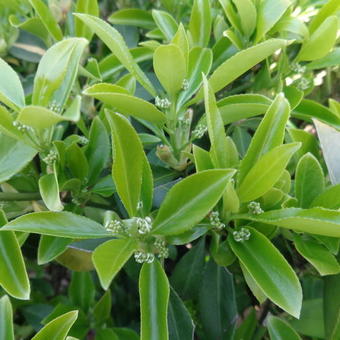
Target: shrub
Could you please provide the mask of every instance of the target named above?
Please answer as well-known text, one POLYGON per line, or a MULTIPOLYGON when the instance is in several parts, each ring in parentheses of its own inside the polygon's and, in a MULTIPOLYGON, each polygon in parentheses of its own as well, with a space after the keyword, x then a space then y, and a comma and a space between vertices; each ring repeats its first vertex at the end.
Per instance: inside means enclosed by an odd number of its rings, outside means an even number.
POLYGON ((0 201, 0 284, 3 290, 0 302, 0 340, 21 339, 139 339, 145 340, 230 339, 300 339, 304 337, 334 340, 340 337, 340 268, 338 260, 340 233, 340 186, 339 155, 340 104, 336 101, 340 54, 337 39, 340 4, 338 0, 320 1, 256 0, 119 1, 114 5, 108 1, 83 0, 73 1, 14 1, 1 5, 0 75, 0 201))

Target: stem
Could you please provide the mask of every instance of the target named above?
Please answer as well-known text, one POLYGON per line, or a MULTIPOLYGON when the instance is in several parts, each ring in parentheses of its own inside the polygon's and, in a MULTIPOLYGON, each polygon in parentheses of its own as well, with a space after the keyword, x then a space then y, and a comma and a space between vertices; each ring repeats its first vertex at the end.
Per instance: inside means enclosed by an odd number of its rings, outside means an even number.
POLYGON ((41 197, 40 193, 36 192, 37 193, 22 193, 4 192, 0 192, 0 201, 24 201, 39 200, 42 198, 41 197))

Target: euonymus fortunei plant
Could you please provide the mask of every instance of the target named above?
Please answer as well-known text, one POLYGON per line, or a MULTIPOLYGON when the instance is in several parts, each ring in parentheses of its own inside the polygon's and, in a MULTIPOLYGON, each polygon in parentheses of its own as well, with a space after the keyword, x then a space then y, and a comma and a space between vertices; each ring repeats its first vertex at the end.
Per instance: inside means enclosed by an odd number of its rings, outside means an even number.
POLYGON ((338 39, 340 4, 339 0, 321 1, 257 0, 117 1, 115 5, 105 0, 52 1, 35 0, 2 2, 1 6, 0 67, 0 286, 0 340, 25 339, 140 339, 144 340, 231 339, 301 339, 305 337, 335 340, 340 338, 340 268, 339 261, 340 219, 340 165, 339 150, 340 108, 337 91, 340 57, 338 39))

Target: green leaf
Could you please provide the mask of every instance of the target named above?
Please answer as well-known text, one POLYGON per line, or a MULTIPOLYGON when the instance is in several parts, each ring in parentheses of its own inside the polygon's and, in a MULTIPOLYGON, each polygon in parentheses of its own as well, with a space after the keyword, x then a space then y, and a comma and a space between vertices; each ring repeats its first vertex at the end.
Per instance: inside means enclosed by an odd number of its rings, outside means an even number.
POLYGON ((0 340, 14 340, 13 318, 13 313, 12 308, 9 297, 5 294, 0 300, 0 340))
POLYGON ((270 337, 271 340, 284 340, 288 339, 293 340, 301 340, 301 338, 296 332, 288 323, 281 319, 277 317, 271 316, 268 318, 267 325, 270 337))
POLYGON ((321 207, 336 210, 340 208, 340 184, 332 186, 328 188, 313 200, 310 206, 311 207, 321 207))
POLYGON ((95 305, 93 309, 93 312, 96 323, 100 325, 110 318, 112 305, 111 291, 107 290, 97 303, 95 305))
POLYGON ((170 286, 170 296, 168 308, 168 319, 169 335, 169 339, 174 340, 192 340, 194 337, 194 331, 195 327, 192 319, 188 311, 183 302, 174 290, 170 286))
POLYGON ((68 212, 38 212, 24 215, 17 218, 8 223, 2 228, 0 228, 0 235, 2 230, 20 231, 40 234, 60 237, 81 239, 109 237, 113 235, 102 226, 96 222, 85 217, 68 212))
POLYGON ((336 275, 327 276, 323 279, 324 283, 323 296, 323 310, 325 331, 326 339, 335 340, 339 340, 340 316, 340 293, 338 288, 340 284, 340 274, 336 275))
POLYGON ((234 3, 237 9, 240 19, 242 30, 246 36, 250 37, 254 31, 257 23, 256 24, 257 18, 257 13, 256 8, 254 4, 251 0, 233 0, 234 3))
POLYGON ((177 263, 171 277, 170 282, 176 291, 178 291, 180 296, 185 300, 194 299, 198 297, 202 279, 202 273, 204 270, 205 260, 205 241, 203 237, 199 242, 186 253, 177 263))
POLYGON ((0 101, 7 105, 14 110, 18 110, 25 105, 25 97, 22 85, 19 78, 17 74, 4 60, 0 58, 0 72, 2 76, 2 79, 0 83, 0 101))
POLYGON ((211 144, 210 153, 212 162, 215 168, 227 168, 231 166, 228 157, 229 156, 226 151, 227 149, 227 141, 223 122, 220 114, 216 104, 216 100, 213 92, 205 76, 203 79, 205 108, 206 114, 206 118, 208 129, 209 136, 211 144))
POLYGON ((88 143, 85 151, 85 155, 88 161, 89 168, 88 177, 88 182, 90 186, 95 183, 106 165, 110 156, 110 143, 109 136, 105 127, 99 117, 95 117, 92 122, 89 135, 89 143, 88 143), (97 151, 100 150, 100 152, 97 151))
POLYGON ((157 259, 151 264, 144 263, 140 272, 139 283, 140 304, 141 316, 141 340, 169 340, 168 332, 167 315, 169 296, 170 291, 167 277, 161 265, 157 259))
POLYGON ((73 143, 67 147, 65 152, 66 154, 66 163, 71 172, 74 177, 78 178, 83 182, 87 182, 89 169, 88 162, 85 156, 83 149, 79 147, 76 143, 73 143))
POLYGON ((72 311, 58 317, 50 322, 41 329, 31 340, 44 340, 48 339, 53 340, 64 340, 66 337, 70 329, 76 320, 78 316, 78 311, 72 311))
POLYGON ((170 41, 178 30, 178 25, 174 18, 168 13, 164 11, 158 10, 152 10, 152 16, 154 20, 154 21, 166 39, 166 40, 170 41))
POLYGON ((53 15, 45 3, 41 0, 29 0, 30 3, 35 10, 42 22, 45 27, 55 40, 61 40, 63 39, 63 35, 60 27, 56 21, 53 15))
POLYGON ((256 330, 257 322, 255 309, 251 307, 250 311, 241 324, 237 329, 235 333, 234 340, 254 340, 254 334, 256 330))
POLYGON ((165 122, 165 115, 152 104, 142 99, 128 94, 125 89, 119 87, 119 86, 110 84, 100 83, 101 84, 96 84, 86 89, 83 93, 88 96, 98 99, 104 103, 112 106, 118 111, 123 114, 131 115, 135 117, 155 123, 161 124, 165 122))
POLYGON ((7 136, 0 132, 0 143, 1 147, 0 152, 0 165, 1 163, 0 172, 0 183, 4 182, 20 171, 33 159, 37 152, 36 150, 20 141, 7 136))
POLYGON ((327 54, 333 47, 336 40, 337 32, 339 24, 336 16, 330 16, 315 30, 307 41, 303 45, 298 55, 298 60, 309 61, 319 59, 327 55, 327 54))
POLYGON ((117 58, 126 68, 140 83, 152 96, 156 96, 156 92, 154 88, 149 80, 141 69, 134 60, 123 38, 119 32, 111 26, 99 18, 94 16, 85 14, 75 13, 74 15, 82 21, 106 44, 111 51, 117 58))
POLYGON ((192 7, 190 20, 189 25, 189 31, 193 46, 207 47, 210 40, 212 21, 210 2, 209 0, 195 0, 192 7))
POLYGON ((297 165, 295 176, 295 195, 299 202, 299 206, 303 208, 309 208, 314 199, 321 194, 324 190, 325 185, 324 180, 324 175, 321 166, 316 158, 312 154, 308 153, 301 157, 297 165))
POLYGON ((120 270, 129 259, 136 248, 136 244, 133 240, 127 239, 115 239, 106 242, 97 247, 93 253, 92 258, 95 267, 99 277, 101 285, 104 289, 108 289, 113 279, 120 270))
POLYGON ((77 76, 79 63, 81 57, 85 48, 88 43, 86 39, 82 38, 69 38, 61 41, 49 48, 40 61, 37 72, 35 76, 32 98, 32 105, 37 105, 46 107, 53 106, 61 113, 77 76))
POLYGON ((295 273, 286 260, 282 255, 264 235, 253 228, 247 227, 250 232, 250 236, 249 240, 238 242, 234 239, 232 235, 228 236, 229 243, 235 254, 257 284, 261 289, 274 303, 287 312, 297 318, 299 318, 302 302, 302 290, 298 279, 295 273))
POLYGON ((316 241, 312 239, 306 239, 301 237, 297 235, 294 235, 294 243, 297 250, 300 254, 302 256, 316 268, 321 275, 332 275, 336 274, 340 272, 340 266, 336 258, 322 245, 316 241))
POLYGON ((206 170, 190 176, 184 179, 172 187, 167 194, 159 210, 153 225, 153 233, 161 235, 165 235, 178 234, 190 229, 195 225, 200 222, 215 205, 221 197, 229 180, 234 174, 235 170, 206 170))
POLYGON ((39 190, 43 200, 47 208, 52 211, 59 211, 63 210, 63 206, 60 199, 59 194, 59 186, 56 174, 54 173, 52 174, 47 174, 43 176, 39 179, 39 190))
POLYGON ((311 62, 306 65, 307 70, 314 70, 321 69, 334 66, 338 66, 340 62, 339 63, 340 57, 340 47, 336 47, 324 57, 320 59, 315 60, 311 62))
POLYGON ((76 271, 72 273, 72 278, 70 284, 68 288, 68 294, 71 301, 74 306, 80 307, 86 313, 88 312, 90 307, 92 307, 94 300, 96 291, 90 272, 76 272, 76 271))
MULTIPOLYGON (((77 0, 75 11, 79 13, 81 13, 90 14, 94 16, 98 16, 99 14, 98 0, 77 0)), ((84 24, 80 19, 76 18, 75 19, 75 32, 77 37, 83 37, 90 41, 91 41, 93 34, 93 33, 90 28, 85 26, 84 24)))
MULTIPOLYGON (((225 87, 237 78, 257 64, 269 56, 273 54, 277 50, 286 46, 286 41, 281 39, 271 39, 264 42, 246 49, 237 53, 218 66, 209 79, 210 85, 215 93, 225 87)), ((202 93, 200 92, 197 99, 202 98, 202 93)))
POLYGON ((257 14, 258 14, 257 21, 256 42, 260 41, 265 35, 280 19, 286 11, 291 5, 291 0, 264 0, 260 2, 257 14))
POLYGON ((336 13, 340 6, 340 3, 336 0, 329 0, 329 1, 325 3, 321 9, 317 12, 315 16, 314 15, 309 26, 310 31, 313 32, 330 16, 336 13))
POLYGON ((240 185, 238 191, 238 195, 241 202, 247 202, 255 199, 261 196, 271 189, 281 176, 285 169, 291 157, 299 148, 301 144, 299 143, 292 143, 278 146, 272 149, 261 157, 249 171, 240 185))
POLYGON ((114 12, 108 19, 109 22, 116 25, 121 25, 136 26, 141 28, 150 29, 155 29, 155 23, 152 16, 150 12, 137 8, 125 8, 114 12))
POLYGON ((213 169, 214 167, 212 163, 210 153, 207 151, 196 145, 193 145, 193 153, 195 161, 196 172, 199 172, 204 170, 213 169))
POLYGON ((282 144, 285 132, 285 128, 289 117, 290 109, 289 102, 285 99, 283 94, 279 94, 269 107, 265 115, 257 129, 253 137, 246 154, 240 165, 240 171, 239 169, 238 179, 241 183, 250 170, 262 156, 274 148, 282 144))
POLYGON ((127 119, 117 114, 106 114, 111 127, 112 135, 113 158, 112 173, 113 179, 118 193, 130 217, 136 216, 137 206, 140 199, 145 156, 142 144, 136 132, 127 119))
POLYGON ((181 107, 182 104, 187 102, 196 92, 202 84, 202 74, 209 74, 212 63, 213 56, 211 50, 207 48, 195 47, 190 50, 187 77, 188 85, 187 89, 180 92, 178 96, 177 108, 181 107))
POLYGON ((201 289, 199 299, 199 309, 202 323, 207 339, 231 339, 233 335, 234 331, 237 313, 235 297, 235 291, 232 274, 225 268, 218 266, 214 261, 210 260, 207 264, 201 284, 201 289))
POLYGON ((159 80, 163 87, 169 94, 173 99, 176 94, 183 86, 183 80, 185 79, 187 71, 186 67, 186 63, 184 55, 182 51, 177 45, 173 44, 167 45, 162 45, 157 48, 154 53, 153 64, 154 70, 159 80))
POLYGON ((72 240, 68 238, 56 237, 44 235, 43 234, 40 238, 38 250, 38 264, 41 265, 45 264, 49 262, 61 254, 66 250, 68 245, 72 242, 72 240))
MULTIPOLYGON (((10 231, 3 231, 3 226, 0 230, 0 284, 5 291, 12 296, 18 299, 28 300, 30 293, 30 285, 27 273, 26 272, 25 264, 20 247, 14 232, 10 231)), ((0 210, 0 226, 6 225, 7 221, 6 216, 2 210, 0 210)), ((0 336, 1 334, 1 327, 0 329, 0 336)))
POLYGON ((257 216, 253 215, 242 215, 242 218, 250 219, 250 220, 262 222, 267 224, 271 224, 286 228, 308 233, 333 237, 340 237, 340 211, 321 208, 302 209, 300 208, 287 208, 285 209, 273 210, 261 214, 257 216))

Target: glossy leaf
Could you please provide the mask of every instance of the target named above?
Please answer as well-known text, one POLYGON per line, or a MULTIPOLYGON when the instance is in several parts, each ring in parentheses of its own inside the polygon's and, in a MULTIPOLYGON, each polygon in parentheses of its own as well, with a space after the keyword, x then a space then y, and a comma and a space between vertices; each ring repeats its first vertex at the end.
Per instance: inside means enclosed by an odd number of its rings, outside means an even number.
POLYGON ((25 105, 25 98, 23 88, 21 84, 20 80, 17 74, 4 60, 0 58, 0 71, 2 76, 2 80, 0 84, 0 101, 12 108, 13 110, 17 110, 25 105))
POLYGON ((296 340, 301 340, 301 338, 291 326, 286 322, 278 317, 270 316, 268 319, 267 324, 270 337, 271 340, 283 340, 287 339, 296 340))
POLYGON ((261 40, 264 36, 276 23, 280 19, 291 4, 291 0, 264 0, 260 2, 258 9, 257 25, 256 40, 257 41, 261 40))
POLYGON ((299 148, 301 144, 299 143, 292 143, 275 147, 261 157, 250 170, 241 183, 238 190, 238 195, 241 202, 245 202, 253 200, 261 196, 274 186, 274 184, 278 181, 286 167, 291 157, 299 148))
POLYGON ((78 316, 78 311, 72 311, 58 317, 47 324, 31 339, 34 340, 44 340, 48 339, 53 340, 64 340, 66 337, 70 329, 76 320, 78 316))
POLYGON ((40 61, 34 81, 34 85, 32 99, 32 105, 37 105, 47 107, 50 105, 56 107, 60 113, 61 112, 69 95, 77 75, 79 62, 83 52, 88 42, 83 38, 70 38, 60 41, 49 48, 40 61), (54 71, 58 69, 58 73, 54 71))
POLYGON ((310 61, 322 58, 332 49, 336 40, 337 32, 339 24, 336 16, 330 16, 315 30, 308 40, 304 43, 299 53, 298 58, 300 60, 305 60, 310 61))
POLYGON ((97 247, 93 253, 92 259, 100 280, 101 284, 104 289, 108 289, 113 279, 119 271, 129 259, 136 248, 136 244, 133 240, 125 239, 115 239, 106 242, 97 247))
POLYGON ((154 53, 153 64, 154 70, 157 77, 165 90, 169 93, 172 98, 183 86, 183 81, 186 76, 187 71, 186 68, 186 63, 184 55, 180 48, 174 44, 170 44, 168 45, 162 45, 157 48, 154 53))
POLYGON ((178 234, 190 229, 204 218, 207 214, 215 205, 221 197, 226 187, 227 183, 234 173, 234 170, 206 170, 188 177, 184 179, 171 188, 167 194, 160 208, 153 225, 153 233, 165 235, 178 234))
POLYGON ((63 35, 60 27, 56 21, 53 15, 45 3, 41 0, 29 0, 30 3, 35 10, 41 20, 43 24, 47 30, 56 41, 61 40, 63 39, 63 35))
POLYGON ((340 184, 332 186, 331 186, 324 191, 312 201, 311 206, 312 207, 321 207, 336 210, 340 208, 340 184))
POLYGON ((241 162, 238 179, 241 183, 250 170, 262 156, 274 148, 282 144, 285 132, 285 129, 289 116, 290 109, 289 104, 282 94, 279 94, 269 107, 265 115, 257 129, 253 137, 246 154, 241 162))
POLYGON ((174 18, 167 12, 159 10, 152 10, 152 16, 155 22, 159 29, 167 40, 170 41, 173 37, 178 29, 178 26, 174 18))
POLYGON ((253 215, 247 215, 247 219, 275 225, 285 228, 291 229, 302 232, 333 237, 340 237, 340 211, 321 208, 302 209, 300 208, 285 208, 287 209, 282 209, 265 212, 257 216, 253 215))
POLYGON ((72 278, 70 284, 68 288, 68 292, 71 302, 76 306, 81 307, 84 312, 88 312, 93 303, 96 291, 90 272, 72 272, 72 278))
POLYGON ((125 93, 122 91, 126 90, 115 85, 107 84, 102 83, 94 85, 88 88, 83 92, 85 95, 93 97, 100 100, 104 103, 112 106, 118 111, 123 114, 131 115, 137 118, 139 118, 155 123, 163 123, 165 120, 165 115, 152 104, 144 100, 134 96, 129 95, 127 92, 125 93))
POLYGON ((232 274, 226 269, 215 264, 211 259, 207 264, 201 284, 201 288, 199 302, 199 309, 203 327, 208 339, 229 339, 233 337, 237 312, 236 306, 234 286, 232 274))
POLYGON ((212 22, 212 18, 210 4, 210 0, 195 0, 193 4, 189 25, 189 30, 191 39, 194 46, 207 47, 210 39, 211 30, 212 22))
POLYGON ((257 18, 257 13, 256 8, 254 4, 251 0, 233 0, 234 3, 237 9, 240 19, 241 26, 243 31, 246 36, 251 36, 255 29, 257 22, 256 24, 257 18))
POLYGON ((29 232, 52 236, 81 239, 92 238, 97 238, 108 237, 112 235, 110 232, 106 231, 106 229, 96 222, 85 217, 68 212, 39 212, 35 213, 32 213, 21 216, 10 222, 0 229, 0 232, 6 230, 29 232))
POLYGON ((294 243, 297 250, 302 256, 316 268, 321 275, 332 275, 336 274, 340 272, 340 266, 336 258, 322 245, 314 240, 310 239, 305 239, 294 234, 294 243))
POLYGON ((157 259, 151 264, 144 263, 140 272, 139 285, 141 320, 141 340, 165 340, 169 339, 168 333, 167 314, 170 289, 167 277, 161 265, 157 259))
POLYGON ((59 211, 63 210, 63 206, 60 199, 59 194, 59 186, 57 178, 55 174, 46 174, 39 179, 39 190, 43 200, 48 209, 52 211, 59 211))
POLYGON ((190 315, 188 311, 183 302, 174 290, 170 286, 170 296, 168 308, 168 319, 169 335, 169 339, 174 340, 192 340, 194 337, 194 331, 195 327, 190 315))
MULTIPOLYGON (((94 16, 98 16, 99 14, 99 10, 98 1, 96 0, 78 0, 76 4, 75 12, 81 13, 90 14, 94 16)), ((85 26, 84 24, 80 19, 76 18, 75 19, 75 32, 77 37, 83 37, 90 41, 92 39, 93 33, 90 28, 85 26)))
POLYGON ((20 171, 33 159, 37 152, 36 150, 20 141, 17 140, 5 135, 0 131, 0 146, 1 144, 0 153, 0 165, 1 163, 0 172, 0 183, 4 182, 20 171))
POLYGON ((108 19, 110 23, 117 25, 124 25, 135 26, 147 29, 151 29, 155 28, 155 23, 152 16, 148 11, 137 8, 124 8, 113 13, 108 19))
POLYGON ((276 304, 290 314, 297 318, 299 317, 302 303, 302 290, 298 279, 295 273, 286 260, 282 255, 263 234, 257 231, 253 228, 247 227, 250 232, 250 236, 249 240, 238 242, 230 235, 228 239, 231 247, 235 254, 264 293, 276 304))
POLYGON ((131 217, 136 216, 138 201, 139 203, 142 183, 142 177, 145 157, 141 141, 140 141, 136 132, 127 120, 123 117, 116 114, 107 115, 112 130, 113 150, 112 149, 113 155, 112 176, 118 193, 126 209, 131 217))
POLYGON ((336 0, 329 0, 329 1, 325 3, 322 7, 312 19, 310 24, 309 27, 310 31, 313 32, 330 16, 336 13, 340 6, 339 2, 336 0))
POLYGON ((68 245, 72 242, 72 240, 68 238, 56 237, 44 235, 43 234, 40 238, 38 250, 38 264, 41 265, 45 264, 49 262, 61 254, 66 250, 68 245))
POLYGON ((210 152, 212 162, 215 168, 226 168, 230 167, 228 160, 227 145, 227 141, 223 122, 221 116, 217 107, 216 102, 215 96, 205 76, 203 80, 204 86, 204 98, 205 104, 206 118, 208 129, 209 137, 211 145, 210 152))
POLYGON ((324 175, 321 166, 315 157, 311 154, 307 153, 300 159, 296 169, 295 178, 295 195, 299 202, 300 207, 304 208, 308 208, 311 204, 315 198, 323 192, 325 186, 324 179, 324 175))
POLYGON ((94 317, 96 321, 97 324, 101 324, 110 318, 111 311, 112 305, 111 291, 107 290, 97 303, 95 305, 93 310, 94 312, 94 317))
MULTIPOLYGON (((27 273, 26 272, 25 264, 18 241, 14 232, 10 231, 3 231, 3 226, 0 230, 0 269, 1 275, 0 280, 0 284, 5 291, 12 296, 18 299, 28 300, 30 295, 30 285, 27 273)), ((0 209, 0 225, 2 226, 6 224, 7 220, 4 212, 0 209)), ((0 336, 1 334, 1 327, 0 329, 0 336)), ((0 325, 1 323, 1 317, 0 319, 0 325)))
POLYGON ((210 153, 196 145, 194 145, 193 148, 193 155, 194 155, 196 171, 199 172, 204 170, 213 169, 214 167, 211 160, 210 153))
POLYGON ((111 26, 102 20, 94 16, 85 14, 76 13, 74 15, 85 23, 94 33, 98 35, 101 40, 106 44, 111 51, 117 58, 126 68, 140 83, 151 95, 155 96, 156 92, 153 87, 151 83, 144 73, 133 59, 133 58, 123 38, 119 32, 111 26))
POLYGON ((9 297, 5 295, 0 298, 0 340, 14 340, 13 313, 12 308, 9 297))

